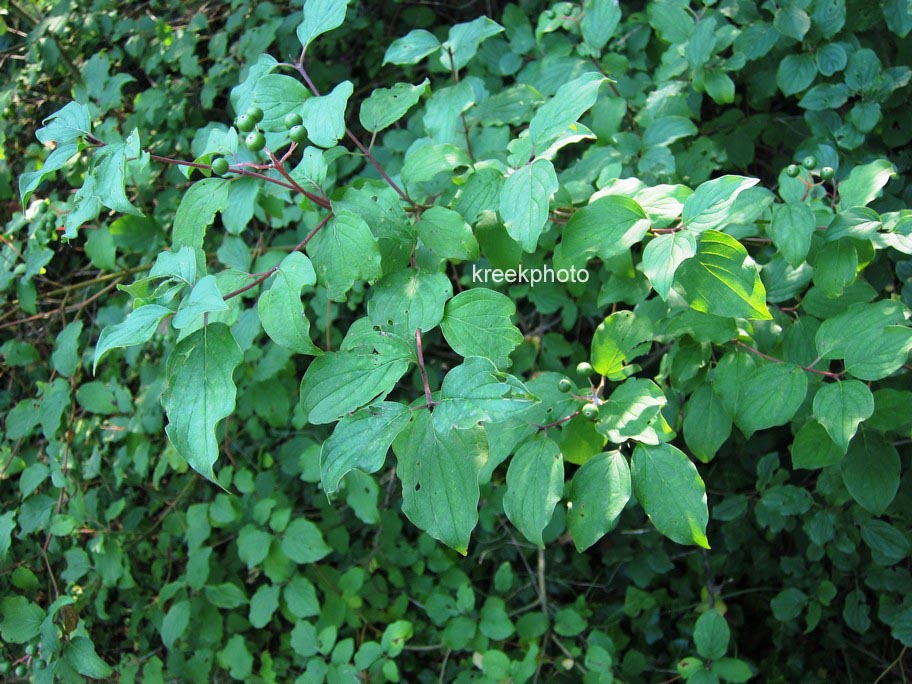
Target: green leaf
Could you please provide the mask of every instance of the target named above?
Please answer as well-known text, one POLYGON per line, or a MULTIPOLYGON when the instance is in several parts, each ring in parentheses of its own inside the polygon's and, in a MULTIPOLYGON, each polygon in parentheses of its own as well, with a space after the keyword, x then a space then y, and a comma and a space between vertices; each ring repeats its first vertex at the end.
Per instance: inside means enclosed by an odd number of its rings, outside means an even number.
POLYGON ((96 654, 94 643, 84 636, 75 636, 64 647, 63 658, 71 667, 84 676, 94 679, 105 679, 112 675, 113 669, 96 654))
POLYGON ((583 16, 580 26, 583 39, 588 46, 597 51, 603 49, 614 33, 621 18, 621 11, 617 0, 585 0, 583 4, 583 16))
POLYGON ((409 366, 408 348, 367 346, 327 353, 312 361, 301 382, 300 393, 303 411, 310 423, 317 424, 333 422, 378 398, 382 400, 392 389, 409 366))
POLYGON ((903 560, 912 553, 912 546, 907 533, 882 520, 872 519, 861 524, 861 535, 867 546, 871 549, 874 560, 878 565, 887 566, 893 565, 903 560))
POLYGON ((193 326, 203 314, 228 310, 228 305, 223 298, 214 275, 207 275, 200 279, 193 288, 188 297, 181 304, 172 321, 172 325, 178 330, 193 326))
POLYGON ((280 263, 270 288, 260 295, 257 305, 257 311, 264 330, 271 339, 282 347, 299 354, 319 355, 323 352, 310 339, 310 323, 306 316, 301 297, 302 288, 316 284, 316 275, 310 260, 299 252, 292 252, 280 263))
POLYGON ((93 374, 96 370, 98 364, 110 350, 146 343, 151 338, 161 323, 172 311, 162 306, 150 304, 134 310, 123 322, 106 327, 102 330, 95 348, 93 363, 93 374))
POLYGON ((739 396, 733 420, 747 437, 759 430, 786 424, 791 420, 805 399, 808 385, 807 373, 797 366, 787 363, 763 363, 748 376, 743 391, 739 396))
POLYGON ((847 490, 860 506, 874 515, 882 515, 895 497, 899 488, 901 467, 899 455, 895 447, 880 434, 862 428, 850 445, 841 468, 842 478, 847 490))
POLYGON ((735 239, 723 233, 709 230, 700 235, 695 256, 682 262, 675 275, 675 282, 685 300, 695 310, 720 316, 745 318, 756 320, 768 320, 772 318, 766 305, 766 293, 755 265, 742 245, 735 239))
POLYGON ((220 323, 213 323, 194 332, 179 342, 168 357, 166 373, 167 382, 162 404, 169 421, 166 432, 173 446, 192 468, 211 481, 215 482, 213 467, 219 452, 215 431, 218 422, 232 413, 235 406, 236 388, 233 378, 233 372, 243 359, 243 354, 227 326, 220 323))
POLYGON ((238 558, 251 570, 261 564, 268 555, 272 537, 269 533, 247 524, 239 532, 237 538, 238 558))
POLYGON ((570 483, 567 525, 577 551, 582 552, 593 545, 616 526, 619 517, 631 497, 631 477, 627 459, 618 451, 598 453, 581 466, 574 475, 570 483))
POLYGON ((329 555, 333 550, 325 543, 321 531, 315 524, 304 518, 297 518, 290 523, 286 529, 281 544, 282 550, 289 559, 299 564, 315 563, 329 555))
POLYGON ((528 131, 534 154, 540 154, 546 150, 571 127, 576 123, 583 114, 595 104, 600 86, 608 79, 596 72, 587 72, 577 78, 563 84, 551 99, 539 108, 531 119, 528 131))
POLYGON ((186 600, 182 600, 172 604, 163 618, 160 631, 161 632, 162 642, 166 648, 170 650, 187 629, 191 613, 191 607, 190 602, 186 600))
POLYGON ((372 288, 372 295, 367 308, 370 319, 375 324, 387 329, 391 329, 405 338, 411 339, 419 328, 424 333, 437 326, 443 318, 445 303, 453 296, 452 285, 445 273, 434 273, 408 268, 393 273, 385 277, 372 288))
POLYGON ((874 398, 869 388, 862 382, 855 380, 846 380, 828 384, 820 388, 814 398, 813 406, 814 416, 845 454, 850 443, 860 424, 874 413, 874 398))
POLYGON ((838 464, 843 461, 844 453, 832 440, 825 429, 819 422, 812 420, 803 425, 796 435, 790 447, 793 469, 816 469, 838 464))
POLYGON ((560 267, 571 266, 584 267, 589 259, 596 256, 604 260, 627 252, 631 246, 641 241, 650 227, 648 216, 639 204, 629 198, 613 195, 600 198, 575 212, 564 227, 561 241, 555 252, 555 264, 560 267))
POLYGON ((411 108, 417 104, 422 95, 427 94, 430 90, 429 81, 426 77, 417 87, 407 83, 398 83, 390 88, 376 88, 369 97, 362 102, 359 115, 360 122, 365 129, 373 134, 388 127, 403 117, 411 108))
POLYGON ((794 268, 798 268, 804 261, 810 249, 812 236, 816 229, 816 219, 812 210, 805 204, 790 203, 775 206, 769 228, 769 234, 774 244, 780 251, 788 263, 794 268))
POLYGON ((620 311, 610 315, 597 327, 592 339, 591 352, 592 367, 600 374, 611 380, 621 380, 629 374, 624 372, 629 362, 649 351, 653 337, 653 330, 649 319, 635 314, 631 311, 620 311))
POLYGON ((696 135, 698 130, 695 124, 686 117, 678 115, 666 115, 654 119, 647 127, 643 134, 643 146, 647 149, 654 147, 670 145, 680 139, 696 135))
POLYGON ((633 453, 631 467, 634 494, 660 533, 679 544, 695 544, 708 550, 709 544, 706 535, 706 526, 708 522, 708 510, 704 484, 696 468, 683 452, 668 444, 650 445, 638 444, 633 453))
POLYGON ((443 432, 438 432, 427 410, 412 411, 412 420, 394 441, 393 448, 398 460, 397 474, 402 483, 403 513, 418 527, 463 555, 467 553, 470 535, 478 520, 478 506, 480 494, 478 476, 488 457, 488 448, 483 429, 477 426, 464 430, 447 429, 443 432))
POLYGON ((691 395, 684 408, 683 433, 687 446, 696 458, 705 463, 711 461, 720 447, 725 443, 731 433, 732 421, 720 399, 709 384, 701 384, 691 395))
POLYGON ((821 83, 810 88, 804 95, 799 102, 799 106, 810 111, 821 111, 839 108, 845 104, 851 92, 847 85, 840 83, 835 84, 827 83, 821 83))
POLYGON ((114 393, 109 386, 102 382, 96 381, 84 383, 77 388, 76 397, 77 401, 81 407, 92 413, 107 415, 117 413, 118 409, 115 403, 114 393))
POLYGON ((711 667, 711 671, 724 681, 739 684, 746 682, 754 676, 754 673, 750 666, 747 662, 734 658, 726 657, 715 660, 711 667))
POLYGON ((286 133, 284 119, 287 114, 301 111, 303 105, 310 96, 310 92, 297 78, 285 75, 269 73, 263 76, 256 82, 250 105, 257 106, 263 110, 264 116, 257 126, 261 131, 286 133))
POLYGON ((426 211, 422 212, 421 217, 415 225, 415 230, 422 243, 432 252, 441 259, 453 259, 473 261, 479 259, 479 245, 469 225, 459 213, 444 207, 435 206, 426 211))
POLYGON ((843 359, 846 372, 861 380, 876 380, 886 377, 903 366, 912 347, 912 330, 905 325, 908 312, 902 304, 895 301, 883 300, 873 304, 859 303, 853 305, 843 312, 824 321, 816 333, 816 345, 820 357, 826 359, 843 359))
POLYGON ((248 614, 248 619, 252 627, 256 629, 262 629, 268 625, 273 615, 278 608, 278 600, 280 591, 280 587, 275 585, 261 585, 251 598, 248 614))
POLYGON ((760 179, 731 175, 727 175, 700 184, 683 205, 682 220, 685 226, 698 234, 708 230, 715 230, 729 223, 735 201, 742 192, 756 185, 760 179))
POLYGON ((52 354, 52 362, 55 370, 64 377, 71 377, 79 367, 79 337, 83 328, 83 321, 77 320, 67 325, 58 335, 55 342, 55 348, 52 354))
POLYGON ((847 178, 840 182, 838 188, 838 195, 839 199, 838 208, 842 210, 857 207, 866 206, 881 194, 881 190, 896 173, 896 169, 891 162, 882 159, 870 163, 854 167, 847 178))
POLYGON ((385 52, 382 64, 411 65, 416 64, 425 57, 440 49, 440 41, 431 33, 423 29, 414 29, 406 35, 393 41, 385 52))
POLYGON ((705 72, 704 79, 704 86, 706 94, 717 104, 730 104, 734 102, 735 90, 735 86, 734 82, 728 74, 721 70, 716 69, 705 72))
POLYGON ((319 231, 307 245, 307 251, 313 264, 319 282, 327 288, 330 299, 337 301, 345 301, 345 295, 357 280, 374 280, 382 275, 380 248, 367 223, 359 216, 347 210, 336 210, 334 216, 324 228, 319 231))
POLYGON ((383 465, 390 445, 409 420, 411 413, 405 405, 393 402, 377 402, 346 416, 336 425, 330 438, 323 443, 320 460, 322 485, 329 497, 337 492, 342 479, 346 474, 355 469, 368 473, 377 472, 383 465))
POLYGON ((817 74, 817 67, 813 55, 803 54, 791 54, 784 57, 779 65, 776 77, 776 82, 781 92, 787 96, 793 95, 803 91, 813 82, 817 74))
POLYGON ((614 390, 599 410, 598 430, 616 444, 622 444, 631 439, 650 444, 655 444, 661 441, 653 428, 653 423, 662 421, 660 414, 662 408, 667 404, 667 399, 661 389, 653 381, 642 378, 629 378, 614 390))
POLYGON ((689 231, 677 231, 677 232, 659 235, 648 242, 643 252, 642 261, 642 268, 655 290, 663 300, 667 300, 677 269, 683 262, 696 254, 696 237, 689 231))
POLYGON ((794 6, 787 5, 777 9, 774 20, 774 26, 782 35, 801 41, 812 25, 810 18, 804 10, 794 6))
POLYGON ((297 36, 305 50, 316 37, 340 26, 344 21, 347 8, 348 0, 305 0, 303 21, 297 28, 297 36))
POLYGON ((702 68, 710 59, 716 46, 717 40, 715 34, 717 22, 713 16, 707 16, 698 21, 694 30, 684 49, 685 59, 692 69, 702 68))
POLYGON ((22 644, 30 641, 39 634, 41 624, 45 617, 45 611, 38 605, 21 596, 6 596, 0 603, 3 618, 0 624, 0 634, 5 642, 10 643, 22 644))
POLYGON ((476 54, 481 43, 493 36, 503 32, 504 28, 494 21, 485 16, 477 18, 470 22, 456 24, 450 28, 447 41, 442 46, 438 61, 445 71, 461 70, 476 54))
POLYGON ((537 400, 521 382, 511 375, 499 371, 489 359, 482 357, 468 357, 462 364, 451 369, 444 378, 440 393, 440 398, 433 412, 433 419, 436 429, 466 429, 478 423, 501 421, 516 413, 526 410, 537 400))
POLYGON ((463 357, 480 356, 487 358, 498 368, 509 368, 511 351, 523 341, 522 333, 510 320, 516 309, 515 305, 506 295, 486 288, 475 288, 461 292, 447 302, 441 327, 444 337, 451 348, 463 357))
POLYGON ((506 490, 503 500, 503 508, 507 517, 526 539, 543 548, 542 532, 551 520, 555 507, 560 499, 564 483, 564 467, 559 447, 550 439, 544 438, 527 443, 512 457, 506 476, 506 490))
POLYGON ((545 159, 536 159, 531 164, 527 164, 512 173, 501 188, 499 200, 499 210, 505 227, 510 236, 520 244, 525 252, 533 253, 536 249, 538 240, 548 220, 548 211, 551 198, 559 185, 552 161, 545 159))
POLYGON ((207 227, 214 221, 216 213, 225 209, 228 202, 228 181, 220 178, 206 178, 195 183, 184 193, 174 217, 172 239, 175 250, 185 245, 201 250, 207 227))
POLYGON ((813 283, 828 298, 832 299, 842 295, 846 287, 856 279, 858 264, 858 254, 850 238, 844 238, 826 244, 818 251, 814 260, 813 283))
POLYGON ((334 146, 345 133, 345 111, 348 100, 353 92, 353 84, 347 80, 337 84, 330 93, 317 97, 311 97, 304 101, 300 108, 300 113, 309 138, 315 145, 326 148, 334 146))
POLYGON ((54 148, 39 170, 22 174, 19 181, 21 204, 26 207, 32 193, 46 178, 65 166, 70 159, 79 152, 79 146, 82 137, 91 131, 90 115, 88 107, 84 104, 70 102, 58 111, 43 120, 43 127, 36 132, 37 139, 45 145, 53 144, 54 148))
POLYGON ((708 660, 718 660, 724 656, 728 648, 730 637, 730 629, 725 618, 716 609, 710 609, 701 615, 697 620, 694 631, 694 642, 699 655, 708 660))

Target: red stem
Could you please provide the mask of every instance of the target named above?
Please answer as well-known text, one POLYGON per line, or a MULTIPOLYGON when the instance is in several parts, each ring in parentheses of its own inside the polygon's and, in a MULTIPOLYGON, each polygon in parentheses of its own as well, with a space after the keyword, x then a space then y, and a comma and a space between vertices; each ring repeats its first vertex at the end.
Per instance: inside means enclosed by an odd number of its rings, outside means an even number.
MULTIPOLYGON (((738 340, 734 340, 735 344, 763 358, 776 363, 784 363, 783 360, 764 353, 738 340)), ((797 366, 805 371, 838 380, 842 377, 843 373, 837 373, 816 369, 810 366, 797 366)))
MULTIPOLYGON (((279 269, 281 262, 266 271, 258 274, 251 274, 255 279, 254 281, 225 295, 223 299, 227 300, 246 292, 262 283, 272 275, 279 269)), ((319 224, 306 235, 300 243, 293 248, 292 252, 301 251, 308 243, 326 224, 332 217, 331 211, 319 224)))
POLYGON ((436 403, 432 398, 431 392, 424 362, 422 340, 421 331, 419 327, 416 331, 417 356, 419 368, 421 375, 427 403, 426 408, 432 408, 436 403))

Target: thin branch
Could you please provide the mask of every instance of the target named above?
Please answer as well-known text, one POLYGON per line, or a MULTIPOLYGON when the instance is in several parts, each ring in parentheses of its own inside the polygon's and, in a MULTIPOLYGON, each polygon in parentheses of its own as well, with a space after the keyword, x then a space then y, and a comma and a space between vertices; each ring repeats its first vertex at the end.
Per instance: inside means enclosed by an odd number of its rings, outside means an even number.
POLYGON ((432 398, 432 394, 429 385, 428 377, 426 371, 424 359, 421 332, 420 328, 416 328, 416 334, 417 355, 418 363, 421 375, 427 403, 426 407, 430 409, 437 404, 432 398))
MULTIPOLYGON (((280 269, 281 261, 274 266, 266 271, 256 274, 250 274, 256 279, 249 284, 233 291, 224 296, 224 300, 230 299, 252 289, 262 283, 280 269)), ((331 211, 315 228, 310 231, 300 243, 294 247, 293 252, 302 250, 308 243, 326 224, 332 216, 331 211)))
MULTIPOLYGON (((748 345, 738 340, 734 340, 735 344, 763 358, 776 363, 784 363, 783 360, 764 353, 755 348, 748 345)), ((825 371, 813 368, 813 364, 810 366, 797 366, 805 371, 838 380, 842 377, 843 373, 837 373, 829 371, 825 371)))

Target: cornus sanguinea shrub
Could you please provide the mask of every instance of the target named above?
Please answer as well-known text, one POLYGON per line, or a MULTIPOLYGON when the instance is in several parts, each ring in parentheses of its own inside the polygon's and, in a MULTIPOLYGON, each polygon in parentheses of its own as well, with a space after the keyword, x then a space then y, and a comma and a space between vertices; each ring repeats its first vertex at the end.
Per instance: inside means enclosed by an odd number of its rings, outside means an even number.
POLYGON ((911 12, 906 2, 650 3, 634 8, 611 1, 496 4, 476 19, 455 8, 307 0, 301 10, 240 3, 175 18, 121 17, 104 3, 92 5, 84 27, 48 28, 22 8, 15 15, 44 72, 21 68, 6 102, 42 79, 77 77, 34 132, 43 147, 16 148, 19 210, 5 226, 0 290, 5 302, 2 467, 4 513, 0 515, 3 669, 34 681, 438 682, 772 682, 901 681, 912 664, 912 593, 910 523, 912 212, 906 183, 911 12), (530 280, 501 274, 585 273, 586 277, 530 280), (388 45, 379 24, 401 36, 388 45))

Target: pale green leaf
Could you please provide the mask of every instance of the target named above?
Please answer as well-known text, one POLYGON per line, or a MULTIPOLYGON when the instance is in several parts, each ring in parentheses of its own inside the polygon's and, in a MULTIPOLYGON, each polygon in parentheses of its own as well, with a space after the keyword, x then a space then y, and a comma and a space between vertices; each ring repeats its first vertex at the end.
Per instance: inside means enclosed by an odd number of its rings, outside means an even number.
POLYGON ((353 84, 347 80, 336 85, 331 92, 319 97, 309 97, 300 108, 300 113, 309 138, 315 145, 326 148, 334 146, 345 133, 345 111, 348 100, 353 92, 353 84))
POLYGON ((523 341, 522 333, 510 320, 516 309, 515 304, 506 296, 501 293, 484 288, 474 288, 460 293, 447 302, 441 326, 444 337, 451 348, 463 357, 482 356, 489 359, 500 369, 510 366, 509 354, 523 341))
POLYGON ((792 419, 805 398, 808 386, 807 373, 799 367, 786 363, 763 363, 748 376, 744 385, 744 390, 740 393, 734 417, 735 423, 747 437, 759 430, 786 424, 792 419))
POLYGON ((482 16, 471 21, 454 25, 450 28, 447 41, 443 44, 439 58, 440 65, 446 70, 461 70, 476 54, 481 43, 491 37, 504 31, 503 27, 487 17, 482 16))
POLYGON ((535 251, 540 236, 547 222, 550 199, 559 186, 557 177, 552 162, 545 159, 537 159, 530 164, 524 165, 509 176, 500 191, 499 210, 505 227, 510 236, 522 246, 523 250, 530 253, 535 251))
POLYGON ((583 16, 580 27, 584 41, 590 47, 596 50, 602 50, 614 33, 621 18, 621 11, 617 0, 586 0, 583 4, 583 16))
POLYGON ((542 153, 578 121, 583 114, 595 104, 599 88, 607 79, 597 72, 587 72, 575 79, 563 84, 551 99, 538 109, 531 120, 529 127, 529 140, 533 147, 533 153, 537 155, 542 153))
POLYGON ((426 78, 416 86, 406 83, 398 83, 389 88, 376 88, 369 97, 362 102, 359 115, 362 126, 371 133, 375 133, 388 127, 404 116, 411 108, 417 104, 421 96, 429 92, 429 80, 426 78))
POLYGON ((297 37, 305 50, 316 37, 340 26, 344 21, 347 8, 348 0, 307 0, 304 4, 304 14, 302 23, 297 27, 297 37))
POLYGON ((419 238, 424 245, 441 259, 455 259, 473 261, 479 258, 479 245, 470 227, 459 213, 447 208, 435 206, 421 214, 419 221, 415 225, 415 229, 419 238))
POLYGON ((629 362, 648 351, 651 346, 653 330, 649 319, 635 314, 631 311, 619 311, 609 316, 597 327, 592 339, 591 360, 593 367, 598 373, 614 380, 622 379, 627 376, 623 371, 629 362))
POLYGON ((650 221, 641 206, 629 198, 613 195, 600 198, 575 212, 563 228, 562 239, 555 252, 555 264, 560 267, 585 267, 588 260, 596 256, 605 260, 628 251, 631 246, 641 241, 650 227, 650 221))
POLYGON ((216 214, 228 205, 228 181, 220 178, 206 178, 195 183, 184 193, 176 212, 172 232, 172 239, 175 250, 185 245, 201 249, 207 228, 214 220, 216 214))
POLYGON ((98 364, 110 350, 146 343, 152 337, 164 318, 171 314, 171 310, 165 307, 152 304, 148 304, 134 310, 123 322, 105 327, 100 334, 94 353, 93 368, 93 374, 98 364))
POLYGON ((323 443, 321 454, 321 481, 328 496, 336 493, 343 477, 354 469, 369 473, 377 472, 383 465, 390 445, 409 420, 411 413, 405 405, 393 402, 379 402, 365 407, 345 417, 336 425, 330 438, 323 443))
POLYGON ((543 548, 542 532, 551 520, 555 507, 560 499, 564 484, 564 473, 563 460, 558 446, 550 439, 544 438, 527 443, 512 457, 506 476, 506 490, 503 500, 503 508, 507 517, 526 539, 543 548))
POLYGON ((174 317, 172 324, 178 330, 192 325, 197 319, 205 314, 215 312, 228 310, 228 305, 224 300, 218 287, 216 277, 212 275, 207 275, 200 279, 194 286, 188 297, 182 303, 174 317))
POLYGON ((310 323, 306 316, 301 297, 301 288, 316 284, 315 271, 309 259, 299 252, 292 252, 280 264, 270 288, 260 295, 257 305, 257 311, 264 330, 274 342, 287 349, 300 354, 319 355, 323 352, 313 342, 310 337, 310 323))
POLYGON ((775 245, 789 264, 794 268, 798 268, 804 261, 810 249, 812 236, 816 228, 816 219, 812 210, 806 204, 789 203, 776 206, 773 212, 769 230, 769 235, 775 245))
POLYGON ((649 279, 653 287, 663 300, 667 300, 670 291, 674 280, 674 276, 680 264, 696 254, 696 238, 690 231, 678 231, 671 233, 659 235, 648 242, 643 252, 642 263, 643 271, 649 279))
POLYGON ((167 434, 175 449, 198 473, 215 482, 213 467, 219 452, 215 431, 218 422, 232 413, 235 407, 236 387, 232 377, 234 369, 242 362, 243 355, 228 327, 220 323, 213 323, 194 332, 176 345, 168 358, 166 374, 167 386, 162 402, 168 419, 167 434))
POLYGON ((650 380, 642 378, 630 378, 614 389, 606 401, 599 408, 598 429, 612 442, 619 444, 632 440, 654 445, 660 441, 650 425, 658 418, 663 407, 667 404, 667 400, 661 388, 650 380))
POLYGON ((685 201, 682 214, 682 221, 688 229, 700 233, 707 230, 714 230, 724 227, 730 220, 735 202, 739 194, 758 183, 760 179, 731 175, 727 175, 703 183, 697 187, 693 194, 685 201))
POLYGON ((854 167, 847 178, 839 183, 838 192, 839 201, 838 208, 845 209, 867 205, 879 196, 882 189, 892 177, 896 175, 896 170, 891 162, 882 159, 870 163, 854 167))
POLYGON ((411 65, 417 63, 427 56, 440 49, 440 41, 431 33, 423 29, 414 29, 406 35, 393 41, 385 52, 382 64, 411 65))

